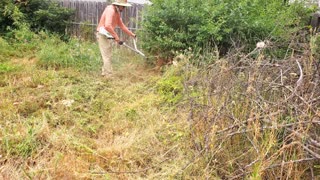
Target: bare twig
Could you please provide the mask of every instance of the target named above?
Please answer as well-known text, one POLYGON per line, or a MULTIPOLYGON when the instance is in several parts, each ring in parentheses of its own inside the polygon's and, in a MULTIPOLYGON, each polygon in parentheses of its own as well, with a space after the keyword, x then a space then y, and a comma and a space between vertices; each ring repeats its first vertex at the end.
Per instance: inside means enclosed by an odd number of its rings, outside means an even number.
POLYGON ((297 82, 297 87, 296 87, 297 89, 300 85, 301 87, 301 85, 303 81, 303 71, 301 66, 298 60, 296 58, 296 62, 299 68, 300 72, 300 76, 297 82))
POLYGON ((284 100, 285 102, 292 98, 296 93, 297 89, 301 86, 303 79, 303 71, 301 66, 298 60, 296 58, 295 60, 298 66, 300 73, 299 79, 298 79, 296 83, 296 87, 292 90, 291 90, 287 87, 287 90, 288 88, 291 92, 292 91, 292 94, 284 100))
POLYGON ((313 156, 318 159, 320 159, 320 154, 317 153, 309 149, 308 147, 304 146, 303 145, 303 149, 304 149, 308 152, 313 156))
MULTIPOLYGON (((269 126, 264 126, 259 129, 261 131, 273 129, 277 129, 281 128, 290 127, 295 125, 310 124, 315 123, 312 121, 305 121, 303 122, 298 122, 286 124, 269 126)), ((235 135, 242 134, 250 132, 252 132, 255 130, 253 129, 245 129, 247 130, 242 130, 230 133, 224 136, 224 138, 230 137, 235 135)), ((217 135, 221 135, 223 134, 219 134, 217 135)))
POLYGON ((307 158, 303 159, 293 160, 287 162, 283 162, 280 164, 275 164, 271 165, 264 169, 265 170, 274 168, 285 165, 297 163, 303 163, 305 162, 317 160, 317 158, 307 158))

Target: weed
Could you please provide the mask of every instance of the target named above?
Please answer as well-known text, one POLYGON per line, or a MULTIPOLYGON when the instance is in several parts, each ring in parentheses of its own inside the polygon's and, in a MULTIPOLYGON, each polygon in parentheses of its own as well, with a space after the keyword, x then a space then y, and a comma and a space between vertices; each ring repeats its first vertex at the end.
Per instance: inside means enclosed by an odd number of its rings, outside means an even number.
POLYGON ((14 49, 6 40, 1 37, 0 38, 0 63, 3 62, 8 61, 9 59, 9 57, 13 56, 15 54, 15 50, 14 49))
POLYGON ((163 101, 170 104, 175 104, 179 102, 182 99, 183 95, 183 81, 182 77, 178 76, 169 76, 158 81, 157 84, 157 89, 159 93, 162 97, 163 101))
POLYGON ((9 64, 5 63, 0 63, 0 74, 2 74, 15 71, 17 68, 9 64))
POLYGON ((15 134, 9 134, 6 132, 2 141, 5 153, 7 153, 7 155, 17 156, 18 157, 20 156, 25 158, 29 157, 36 152, 39 146, 40 146, 40 142, 37 140, 36 131, 33 127, 27 127, 26 132, 22 131, 18 131, 22 134, 17 134, 13 136, 15 134))
POLYGON ((125 113, 127 118, 132 121, 138 118, 139 118, 139 116, 136 110, 134 109, 128 109, 125 113))
POLYGON ((320 36, 319 34, 315 34, 317 35, 312 36, 310 40, 310 45, 311 53, 314 59, 319 60, 320 58, 320 53, 319 55, 320 47, 320 36))

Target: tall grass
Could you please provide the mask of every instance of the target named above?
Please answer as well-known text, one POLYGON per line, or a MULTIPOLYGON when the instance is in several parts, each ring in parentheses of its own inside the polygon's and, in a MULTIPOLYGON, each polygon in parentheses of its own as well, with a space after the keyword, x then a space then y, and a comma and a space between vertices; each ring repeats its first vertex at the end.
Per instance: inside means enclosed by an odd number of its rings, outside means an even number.
POLYGON ((1 37, 0 38, 0 62, 8 61, 10 56, 13 56, 14 54, 14 50, 12 46, 10 46, 10 45, 6 40, 1 37))
POLYGON ((87 42, 86 41, 82 42, 80 40, 72 39, 67 42, 62 41, 58 36, 51 36, 46 38, 42 44, 41 43, 40 49, 35 56, 39 59, 38 65, 47 68, 61 68, 74 67, 85 70, 93 70, 100 66, 101 63, 97 45, 95 43, 87 42))
POLYGON ((100 54, 97 45, 93 42, 82 41, 77 39, 72 38, 67 41, 63 41, 59 35, 51 34, 44 32, 40 32, 37 34, 29 30, 28 27, 23 27, 13 31, 6 36, 10 37, 6 40, 2 38, 0 40, 1 53, 0 60, 4 61, 4 60, 16 57, 19 58, 30 58, 28 59, 37 58, 37 65, 46 68, 53 68, 53 69, 73 67, 82 70, 86 70, 90 71, 94 70, 99 67, 101 63, 100 54))

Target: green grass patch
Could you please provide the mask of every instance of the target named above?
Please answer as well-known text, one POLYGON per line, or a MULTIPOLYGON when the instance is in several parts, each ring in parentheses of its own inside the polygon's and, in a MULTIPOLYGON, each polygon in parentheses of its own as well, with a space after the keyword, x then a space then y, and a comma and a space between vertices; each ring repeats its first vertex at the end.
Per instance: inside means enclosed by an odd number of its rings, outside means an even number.
POLYGON ((13 56, 15 53, 15 51, 13 47, 4 39, 0 37, 0 63, 3 62, 4 62, 9 60, 9 57, 13 56))
POLYGON ((73 39, 67 42, 60 40, 60 38, 56 36, 51 36, 46 38, 42 44, 40 50, 36 53, 36 57, 40 60, 37 63, 38 66, 48 69, 53 68, 53 69, 70 68, 68 67, 76 68, 82 70, 97 70, 101 63, 100 58, 100 54, 97 45, 94 43, 86 42, 82 42, 78 40, 73 39))
POLYGON ((17 71, 17 67, 14 66, 7 63, 0 63, 0 74, 11 72, 15 71, 16 69, 17 71))

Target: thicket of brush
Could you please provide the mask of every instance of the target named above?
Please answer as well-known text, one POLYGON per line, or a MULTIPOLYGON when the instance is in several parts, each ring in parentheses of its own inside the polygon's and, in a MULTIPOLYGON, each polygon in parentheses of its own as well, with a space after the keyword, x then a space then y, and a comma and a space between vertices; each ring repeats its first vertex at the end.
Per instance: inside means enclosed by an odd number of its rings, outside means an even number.
MULTIPOLYGON (((217 177, 224 179, 260 178, 265 179, 314 179, 319 177, 320 141, 319 137, 320 133, 320 61, 318 57, 319 53, 314 54, 314 48, 320 46, 315 44, 313 40, 296 43, 297 39, 304 38, 306 34, 300 35, 293 38, 286 55, 283 59, 271 59, 270 52, 275 47, 271 43, 262 48, 257 48, 245 55, 239 50, 232 51, 225 57, 216 59, 214 63, 196 70, 189 65, 184 66, 183 74, 187 74, 187 80, 183 83, 190 110, 188 120, 190 128, 189 146, 194 155, 194 159, 187 164, 181 177, 200 176, 204 178, 217 177)), ((178 58, 187 59, 192 59, 191 53, 178 58)), ((316 35, 311 38, 319 40, 320 36, 316 35)))
MULTIPOLYGON (((114 52, 115 80, 105 81, 99 75, 101 62, 97 44, 75 40, 62 41, 59 36, 43 32, 33 33, 27 24, 22 23, 14 30, 0 38, 0 143, 0 175, 6 179, 80 179, 240 179, 315 179, 320 177, 320 54, 320 34, 311 35, 309 28, 303 25, 297 28, 291 29, 281 41, 274 36, 269 36, 267 30, 258 36, 266 39, 247 39, 249 43, 234 41, 239 34, 228 40, 226 31, 218 42, 226 41, 231 46, 224 56, 220 56, 219 50, 221 46, 209 46, 201 52, 196 48, 185 46, 187 50, 176 52, 176 46, 172 47, 170 36, 157 40, 171 48, 170 53, 175 54, 172 64, 165 67, 161 77, 152 73, 142 64, 143 60, 120 48, 114 52), (262 41, 257 45, 252 43, 262 41)), ((167 53, 166 49, 154 47, 156 51, 167 53)), ((275 17, 265 12, 264 17, 275 17)), ((243 7, 251 4, 242 2, 243 7)), ((251 36, 248 32, 243 39, 251 36)), ((191 2, 200 6, 197 1, 191 2)), ((280 5, 276 1, 272 1, 276 5, 280 5)), ((246 24, 250 27, 257 26, 246 24)))

